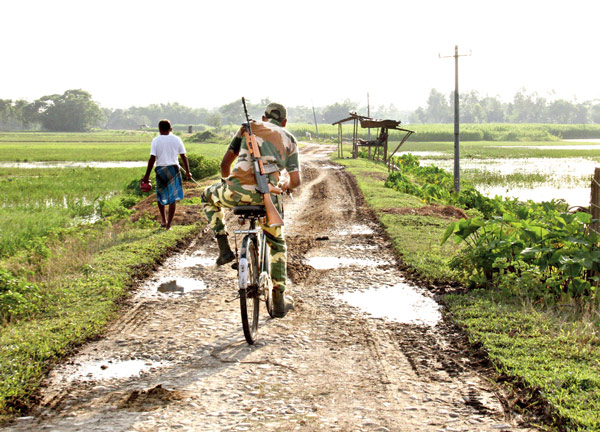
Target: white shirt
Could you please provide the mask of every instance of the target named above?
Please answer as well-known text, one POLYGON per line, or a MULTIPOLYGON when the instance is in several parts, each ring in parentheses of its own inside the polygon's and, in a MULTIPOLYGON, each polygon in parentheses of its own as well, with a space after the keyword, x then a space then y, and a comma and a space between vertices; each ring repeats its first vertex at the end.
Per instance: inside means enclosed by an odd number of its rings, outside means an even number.
POLYGON ((156 166, 161 166, 178 165, 178 156, 181 154, 185 154, 186 152, 183 142, 177 135, 170 134, 168 135, 160 135, 154 138, 151 145, 150 155, 156 156, 156 166))

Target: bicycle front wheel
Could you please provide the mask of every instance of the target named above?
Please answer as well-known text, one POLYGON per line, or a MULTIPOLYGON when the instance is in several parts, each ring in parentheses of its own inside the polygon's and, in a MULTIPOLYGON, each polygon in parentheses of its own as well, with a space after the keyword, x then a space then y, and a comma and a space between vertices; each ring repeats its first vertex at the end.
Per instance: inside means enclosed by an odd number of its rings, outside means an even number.
POLYGON ((258 254, 255 239, 247 235, 242 241, 238 272, 239 282, 239 291, 242 323, 245 340, 250 344, 254 344, 257 336, 258 328, 260 299, 259 290, 259 279, 258 254))

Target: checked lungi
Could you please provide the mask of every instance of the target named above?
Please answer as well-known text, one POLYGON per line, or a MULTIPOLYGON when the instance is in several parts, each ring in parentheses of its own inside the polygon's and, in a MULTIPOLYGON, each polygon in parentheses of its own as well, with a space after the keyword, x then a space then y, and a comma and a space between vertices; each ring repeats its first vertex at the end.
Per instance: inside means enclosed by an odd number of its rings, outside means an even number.
POLYGON ((165 205, 172 204, 184 198, 181 173, 178 165, 171 165, 167 166, 155 166, 156 182, 156 188, 157 200, 160 204, 165 205))

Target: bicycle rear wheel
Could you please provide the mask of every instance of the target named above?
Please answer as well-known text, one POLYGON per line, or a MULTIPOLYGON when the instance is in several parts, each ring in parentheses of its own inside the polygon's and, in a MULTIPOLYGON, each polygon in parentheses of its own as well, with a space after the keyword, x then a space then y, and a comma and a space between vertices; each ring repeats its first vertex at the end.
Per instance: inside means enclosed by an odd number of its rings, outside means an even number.
POLYGON ((238 273, 239 277, 239 290, 241 314, 243 330, 246 341, 250 344, 254 344, 257 336, 258 328, 260 299, 259 290, 259 280, 258 253, 255 240, 249 236, 245 236, 242 241, 238 273))

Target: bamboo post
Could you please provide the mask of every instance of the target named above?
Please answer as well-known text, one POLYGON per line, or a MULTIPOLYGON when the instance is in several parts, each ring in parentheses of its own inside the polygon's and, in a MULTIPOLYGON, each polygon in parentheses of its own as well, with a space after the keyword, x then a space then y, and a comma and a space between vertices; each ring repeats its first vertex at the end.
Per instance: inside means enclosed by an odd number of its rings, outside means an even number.
POLYGON ((342 125, 340 124, 338 124, 338 155, 341 159, 343 156, 343 147, 342 149, 343 142, 342 125))
MULTIPOLYGON (((600 168, 595 168, 594 175, 591 184, 591 192, 590 211, 593 219, 600 219, 600 168)), ((600 233, 600 224, 597 220, 591 224, 591 229, 595 231, 596 233, 600 233)))

